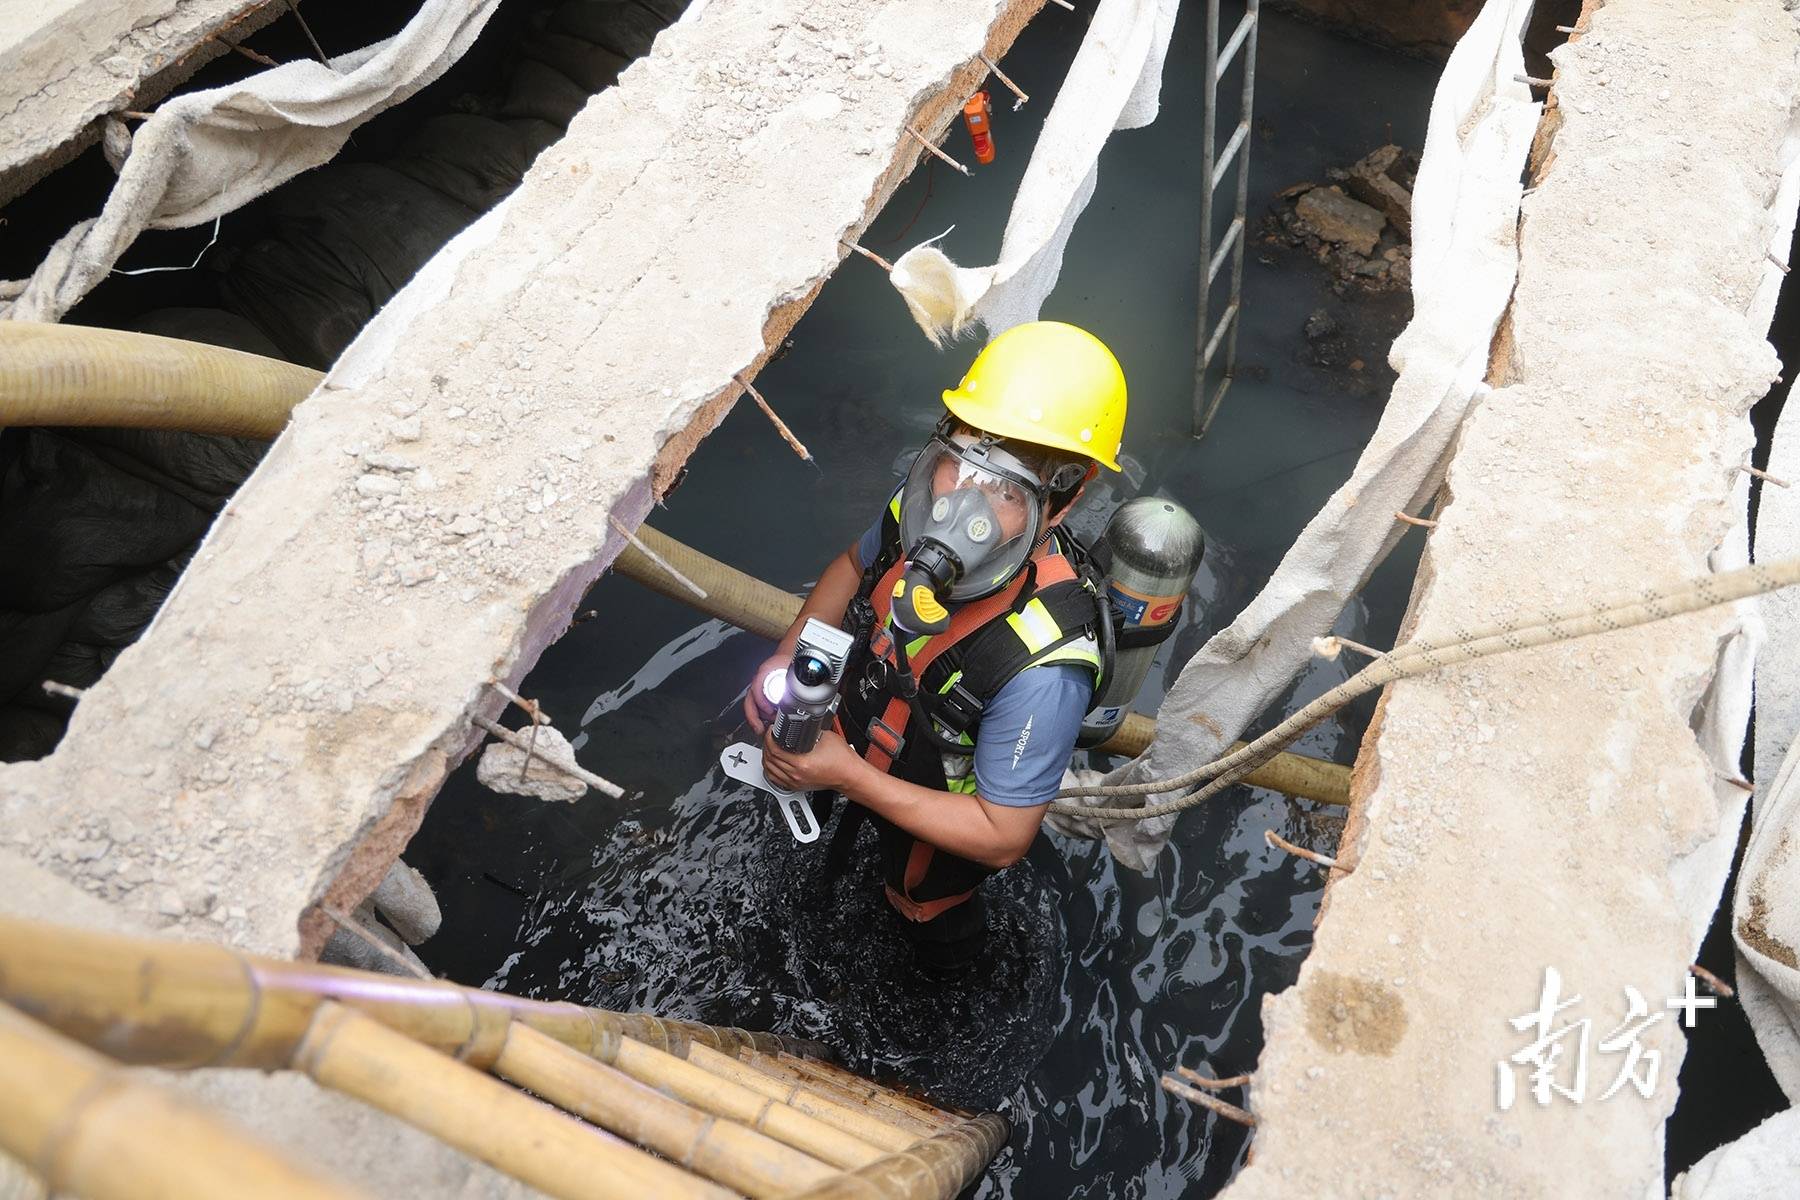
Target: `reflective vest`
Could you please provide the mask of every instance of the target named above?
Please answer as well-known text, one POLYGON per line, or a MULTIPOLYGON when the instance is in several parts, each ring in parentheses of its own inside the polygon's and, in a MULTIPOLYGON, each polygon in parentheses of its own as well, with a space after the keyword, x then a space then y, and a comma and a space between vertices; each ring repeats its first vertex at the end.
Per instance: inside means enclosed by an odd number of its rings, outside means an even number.
MULTIPOLYGON (((858 639, 842 678, 839 725, 850 745, 881 770, 932 790, 975 793, 973 751, 983 710, 1004 685, 1026 667, 1070 662, 1091 669, 1097 683, 1103 669, 1095 638, 1097 590, 1071 559, 1077 545, 1058 530, 1054 547, 1033 557, 1010 583, 994 595, 956 607, 944 633, 912 639, 903 648, 915 687, 909 697, 891 622, 892 593, 905 567, 899 532, 899 496, 894 497, 883 519, 881 551, 866 569, 852 610, 858 639)), ((966 900, 993 869, 936 848, 873 816, 880 830, 888 895, 897 910, 914 921, 926 921, 966 900)))

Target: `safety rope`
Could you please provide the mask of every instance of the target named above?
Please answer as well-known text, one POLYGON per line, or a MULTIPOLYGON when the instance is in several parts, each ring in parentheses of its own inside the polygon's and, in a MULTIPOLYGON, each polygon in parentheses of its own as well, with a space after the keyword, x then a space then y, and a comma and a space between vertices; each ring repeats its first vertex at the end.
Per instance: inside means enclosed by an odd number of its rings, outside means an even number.
POLYGON ((1316 723, 1349 702, 1392 681, 1426 673, 1471 660, 1650 623, 1800 584, 1800 557, 1637 590, 1605 601, 1562 609, 1526 610, 1484 624, 1457 628, 1447 635, 1400 645, 1244 747, 1178 776, 1134 783, 1063 789, 1049 810, 1059 814, 1105 820, 1142 820, 1164 816, 1198 805, 1255 770, 1316 723), (1177 791, 1207 780, 1206 786, 1172 801, 1140 807, 1088 807, 1062 802, 1065 798, 1085 796, 1139 796, 1177 791))

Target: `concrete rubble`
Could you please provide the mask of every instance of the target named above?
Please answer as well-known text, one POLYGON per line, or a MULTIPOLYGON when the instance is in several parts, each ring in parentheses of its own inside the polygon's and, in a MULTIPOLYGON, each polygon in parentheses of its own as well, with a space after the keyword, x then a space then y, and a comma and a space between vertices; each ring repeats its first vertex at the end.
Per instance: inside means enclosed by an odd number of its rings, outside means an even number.
MULTIPOLYGON (((1712 610, 1638 629, 1482 661, 1390 687, 1362 748, 1352 815, 1312 951, 1294 988, 1265 1001, 1266 1044, 1249 1097, 1259 1121, 1252 1160, 1225 1194, 1232 1198, 1301 1195, 1643 1196, 1663 1190, 1662 1125, 1673 1106, 1684 1041, 1673 1009, 1723 884, 1745 795, 1729 783, 1749 689, 1742 611, 1712 610), (1530 1052, 1540 1032, 1564 1049, 1540 1097, 1530 1052), (1534 1023, 1551 970, 1564 1008, 1534 1023)), ((1492 391, 1464 426, 1402 637, 1440 635, 1504 610, 1564 605, 1648 583, 1696 576, 1742 553, 1749 408, 1779 373, 1758 296, 1771 243, 1792 227, 1776 206, 1786 135, 1800 107, 1795 17, 1777 0, 1613 0, 1583 16, 1583 32, 1555 54, 1557 115, 1536 154, 1536 192, 1525 199, 1518 290, 1491 359, 1492 391)))
MULTIPOLYGON (((104 118, 123 111, 147 109, 206 62, 229 51, 214 35, 237 41, 287 10, 264 0, 39 0, 0 6, 0 203, 4 203, 99 139, 104 118)), ((124 126, 113 122, 114 136, 124 136, 124 126)))
POLYGON ((1323 239, 1348 246, 1356 253, 1365 256, 1372 252, 1387 221, 1379 211, 1348 196, 1335 185, 1310 190, 1300 197, 1296 207, 1298 215, 1323 239))
POLYGON ((516 682, 566 626, 575 603, 623 544, 608 518, 635 527, 848 253, 839 239, 854 238, 924 152, 907 131, 942 132, 987 73, 977 56, 1001 57, 1040 0, 836 2, 786 5, 712 3, 700 20, 672 27, 540 157, 518 192, 441 252, 362 334, 229 506, 153 625, 82 700, 65 741, 50 759, 0 767, 0 827, 13 847, 140 920, 282 956, 316 954, 331 930, 317 903, 350 911, 370 893, 411 835, 446 773, 482 739, 470 718, 502 711, 492 681, 516 682))
POLYGON ((1337 293, 1405 290, 1411 282, 1412 231, 1411 220, 1412 191, 1418 170, 1418 157, 1392 143, 1378 148, 1347 168, 1334 167, 1327 170, 1328 185, 1300 182, 1282 190, 1261 225, 1264 242, 1303 248, 1332 273, 1337 293))

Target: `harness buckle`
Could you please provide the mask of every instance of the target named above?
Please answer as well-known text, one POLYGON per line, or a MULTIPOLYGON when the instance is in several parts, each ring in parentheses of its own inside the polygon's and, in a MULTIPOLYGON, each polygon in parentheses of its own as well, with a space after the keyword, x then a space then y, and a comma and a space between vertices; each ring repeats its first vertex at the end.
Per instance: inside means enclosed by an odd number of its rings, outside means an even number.
POLYGON ((959 681, 939 697, 937 705, 941 722, 959 733, 966 733, 979 719, 985 707, 982 700, 959 681))
POLYGON ((877 716, 871 718, 866 729, 867 740, 871 748, 880 752, 892 762, 898 760, 906 742, 905 737, 877 716))

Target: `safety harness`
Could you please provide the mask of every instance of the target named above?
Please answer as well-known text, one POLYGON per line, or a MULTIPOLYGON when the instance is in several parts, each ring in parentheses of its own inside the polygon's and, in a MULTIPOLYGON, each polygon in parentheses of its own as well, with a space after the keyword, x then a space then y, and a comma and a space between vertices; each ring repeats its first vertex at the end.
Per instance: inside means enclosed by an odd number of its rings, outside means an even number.
MULTIPOLYGON (((1097 684, 1106 669, 1096 648, 1098 591, 1079 543, 1061 531, 998 593, 957 607, 945 632, 902 643, 891 623, 892 592, 904 569, 899 520, 900 498, 897 494, 884 515, 879 553, 867 567, 850 613, 857 642, 843 677, 838 725, 849 743, 877 768, 933 790, 974 793, 973 749, 983 711, 1007 682, 1027 667, 1066 662, 1091 668, 1097 684)), ((889 900, 913 921, 928 921, 969 898, 992 869, 934 847, 875 817, 880 826, 889 900)))

